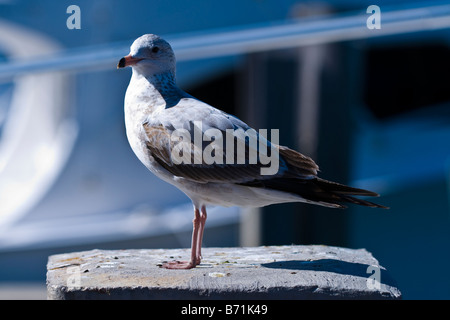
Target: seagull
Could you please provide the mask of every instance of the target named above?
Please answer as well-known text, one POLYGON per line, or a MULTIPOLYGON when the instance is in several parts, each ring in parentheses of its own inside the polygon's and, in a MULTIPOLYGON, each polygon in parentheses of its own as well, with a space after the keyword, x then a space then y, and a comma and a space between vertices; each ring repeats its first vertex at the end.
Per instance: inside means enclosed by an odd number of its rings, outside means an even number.
POLYGON ((153 34, 146 34, 136 39, 131 46, 129 54, 120 59, 117 68, 132 67, 132 76, 125 95, 124 106, 126 133, 130 146, 139 160, 154 174, 161 179, 177 187, 189 197, 194 207, 194 214, 190 261, 168 261, 161 266, 168 269, 191 269, 200 264, 202 257, 201 251, 204 228, 207 217, 206 205, 221 206, 261 207, 277 203, 302 202, 333 208, 345 208, 345 202, 369 207, 388 208, 353 196, 380 196, 375 192, 351 187, 338 183, 325 180, 317 176, 319 168, 311 158, 294 150, 271 141, 236 117, 213 107, 190 95, 178 87, 176 81, 176 58, 170 44, 162 38, 153 34), (232 148, 221 148, 219 142, 224 140, 231 132, 241 132, 231 137, 236 144, 243 144, 247 149, 238 157, 236 145, 232 148), (263 154, 267 157, 269 153, 277 156, 278 168, 270 174, 263 174, 263 169, 267 169, 267 162, 263 163, 263 154), (261 147, 249 144, 250 138, 241 134, 251 131, 257 140, 265 143, 270 152, 264 153, 261 147), (201 156, 213 142, 217 142, 211 153, 217 162, 201 156), (250 157, 254 151, 261 152, 252 162, 250 157), (183 154, 184 162, 173 157, 177 154, 183 154), (183 152, 173 152, 177 148, 183 152), (222 139, 218 138, 219 134, 223 134, 222 139), (200 134, 201 140, 195 137, 200 134))

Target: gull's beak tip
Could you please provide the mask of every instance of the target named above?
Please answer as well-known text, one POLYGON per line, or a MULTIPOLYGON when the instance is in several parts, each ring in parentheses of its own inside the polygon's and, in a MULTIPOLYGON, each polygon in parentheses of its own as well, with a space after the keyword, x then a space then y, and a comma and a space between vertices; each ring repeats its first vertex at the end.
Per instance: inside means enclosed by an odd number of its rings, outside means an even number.
POLYGON ((117 69, 123 68, 126 67, 126 58, 124 57, 122 57, 117 65, 117 69))
POLYGON ((141 58, 133 57, 130 53, 129 55, 122 57, 117 65, 117 68, 124 68, 129 66, 133 66, 139 62, 140 61, 144 59, 145 58, 141 58))

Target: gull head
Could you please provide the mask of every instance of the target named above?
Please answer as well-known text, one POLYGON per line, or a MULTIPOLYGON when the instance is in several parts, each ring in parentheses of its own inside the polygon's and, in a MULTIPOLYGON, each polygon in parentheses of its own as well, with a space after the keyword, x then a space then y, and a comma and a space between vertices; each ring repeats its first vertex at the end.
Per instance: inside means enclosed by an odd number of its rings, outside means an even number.
POLYGON ((151 34, 146 34, 136 39, 130 47, 130 53, 126 56, 120 59, 117 68, 123 68, 130 66, 137 72, 145 77, 168 72, 175 74, 176 61, 174 53, 169 43, 157 35, 151 34))

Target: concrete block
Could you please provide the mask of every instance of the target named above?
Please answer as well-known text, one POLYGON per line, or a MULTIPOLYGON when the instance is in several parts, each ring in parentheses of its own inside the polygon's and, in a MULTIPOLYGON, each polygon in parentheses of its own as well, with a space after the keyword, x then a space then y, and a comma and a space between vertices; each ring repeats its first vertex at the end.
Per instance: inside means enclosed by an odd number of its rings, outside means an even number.
POLYGON ((204 259, 200 265, 191 270, 167 270, 160 267, 163 262, 173 260, 186 260, 190 255, 189 249, 167 249, 95 250, 54 255, 49 257, 47 268, 47 297, 54 300, 69 299, 401 299, 401 293, 388 273, 366 249, 352 249, 317 245, 307 246, 298 246, 294 245, 233 248, 202 248, 204 259))

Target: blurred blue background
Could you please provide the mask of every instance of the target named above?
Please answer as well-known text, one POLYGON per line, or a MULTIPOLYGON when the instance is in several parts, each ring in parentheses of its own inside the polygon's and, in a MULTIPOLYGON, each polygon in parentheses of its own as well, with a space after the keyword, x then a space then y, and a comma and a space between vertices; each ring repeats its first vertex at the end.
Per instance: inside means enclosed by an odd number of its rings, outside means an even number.
POLYGON ((204 242, 206 246, 268 245, 279 244, 317 244, 364 248, 371 252, 397 281, 405 299, 449 299, 450 191, 450 1, 362 1, 350 0, 298 1, 233 0, 227 1, 64 1, 0 0, 0 298, 45 298, 45 275, 47 258, 50 254, 98 248, 150 248, 189 247, 193 211, 189 199, 175 188, 155 178, 134 156, 126 139, 123 121, 123 101, 131 70, 116 70, 115 64, 126 54, 133 40, 146 32, 159 34, 172 41, 179 62, 177 68, 179 85, 194 96, 216 107, 238 116, 255 128, 280 128, 280 142, 314 158, 321 168, 320 177, 372 190, 382 195, 376 201, 392 208, 388 211, 354 207, 344 211, 299 204, 278 205, 256 210, 210 208, 204 242), (270 39, 271 30, 297 23, 303 25, 302 38, 270 39), (366 8, 374 3, 381 8, 381 30, 368 30, 366 8), (68 29, 66 8, 74 3, 81 8, 81 29, 68 29), (235 44, 244 30, 253 30, 246 40, 262 39, 258 45, 235 44), (225 46, 206 49, 216 40, 225 46))

